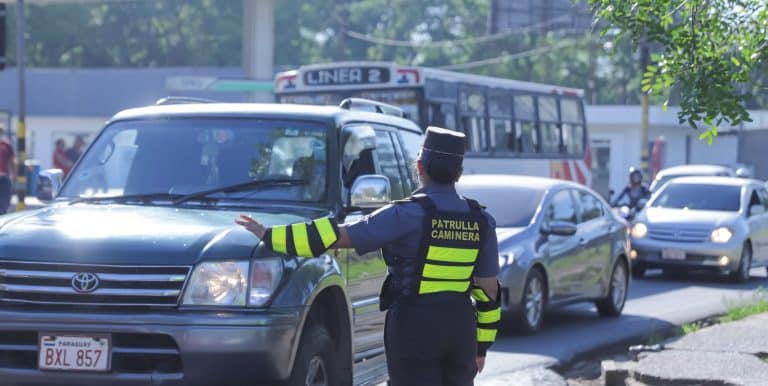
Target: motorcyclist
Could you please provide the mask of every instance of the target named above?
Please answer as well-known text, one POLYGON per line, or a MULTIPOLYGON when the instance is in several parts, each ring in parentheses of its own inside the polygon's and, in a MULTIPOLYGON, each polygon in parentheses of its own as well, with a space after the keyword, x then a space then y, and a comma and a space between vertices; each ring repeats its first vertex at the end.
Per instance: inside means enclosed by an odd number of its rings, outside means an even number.
POLYGON ((633 209, 638 210, 640 209, 640 200, 647 199, 650 195, 650 191, 646 186, 642 184, 643 179, 643 175, 641 170, 634 167, 629 168, 629 183, 616 198, 612 203, 612 206, 617 206, 622 200, 626 196, 629 200, 628 206, 633 209))

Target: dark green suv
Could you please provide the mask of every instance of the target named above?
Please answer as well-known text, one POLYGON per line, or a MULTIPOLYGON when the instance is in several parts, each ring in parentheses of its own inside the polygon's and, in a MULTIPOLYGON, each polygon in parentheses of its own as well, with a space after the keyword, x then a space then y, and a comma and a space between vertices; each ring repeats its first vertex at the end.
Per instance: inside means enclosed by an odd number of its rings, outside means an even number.
POLYGON ((359 255, 352 250, 338 250, 318 258, 279 255, 263 249, 257 238, 233 222, 243 212, 269 225, 298 222, 330 215, 345 223, 394 199, 404 197, 417 186, 409 167, 421 143, 421 130, 391 107, 364 100, 348 100, 340 107, 263 104, 173 103, 122 111, 109 121, 62 184, 56 171, 41 173, 40 198, 51 202, 45 208, 0 217, 0 377, 4 385, 260 385, 272 380, 291 385, 327 385, 376 384, 386 379, 383 342, 383 314, 378 311, 378 293, 387 270, 379 252, 359 255))

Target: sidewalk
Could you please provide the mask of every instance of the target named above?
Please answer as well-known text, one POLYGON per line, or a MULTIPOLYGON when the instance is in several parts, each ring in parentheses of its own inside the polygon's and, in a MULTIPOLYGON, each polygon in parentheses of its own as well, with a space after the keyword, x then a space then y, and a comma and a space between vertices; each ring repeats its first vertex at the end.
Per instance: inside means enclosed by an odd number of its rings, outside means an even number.
POLYGON ((768 316, 768 312, 739 321, 716 325, 684 336, 664 346, 658 351, 641 353, 635 362, 620 362, 606 361, 602 363, 605 386, 646 385, 685 385, 762 386, 768 384, 768 316))

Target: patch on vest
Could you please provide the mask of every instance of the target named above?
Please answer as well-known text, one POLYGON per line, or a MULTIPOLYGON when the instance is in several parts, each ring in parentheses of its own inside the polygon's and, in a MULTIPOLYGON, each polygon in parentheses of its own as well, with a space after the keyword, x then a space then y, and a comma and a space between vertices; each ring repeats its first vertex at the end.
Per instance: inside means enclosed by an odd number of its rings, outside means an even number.
POLYGON ((432 219, 431 224, 431 238, 437 240, 460 241, 480 242, 479 222, 475 221, 461 220, 432 219))

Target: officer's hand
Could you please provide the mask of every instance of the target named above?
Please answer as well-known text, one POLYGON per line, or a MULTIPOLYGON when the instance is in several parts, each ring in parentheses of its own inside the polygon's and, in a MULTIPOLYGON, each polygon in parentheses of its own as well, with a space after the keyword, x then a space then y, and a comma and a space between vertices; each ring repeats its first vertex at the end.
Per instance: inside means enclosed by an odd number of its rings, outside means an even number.
POLYGON ((476 357, 476 360, 477 372, 480 373, 483 371, 485 363, 485 357, 476 357))
POLYGON ((242 226, 247 230, 251 232, 257 236, 257 237, 262 238, 266 232, 267 228, 262 224, 250 217, 246 215, 240 215, 240 217, 234 222, 242 226))

